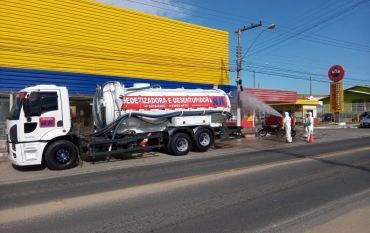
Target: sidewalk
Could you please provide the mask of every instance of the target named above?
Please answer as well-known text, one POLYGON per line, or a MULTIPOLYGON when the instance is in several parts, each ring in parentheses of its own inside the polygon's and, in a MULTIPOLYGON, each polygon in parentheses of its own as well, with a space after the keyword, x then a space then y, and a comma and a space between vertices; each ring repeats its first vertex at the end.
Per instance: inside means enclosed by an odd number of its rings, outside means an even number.
POLYGON ((0 162, 3 161, 8 161, 8 151, 7 153, 6 148, 0 148, 0 162))
POLYGON ((7 153, 7 149, 5 148, 0 148, 0 154, 3 153, 7 153))
MULTIPOLYGON (((359 124, 350 124, 346 125, 345 123, 343 124, 333 123, 335 124, 324 124, 315 126, 316 129, 334 129, 353 128, 359 128, 359 124)), ((262 128, 262 126, 260 125, 256 125, 256 127, 252 128, 246 128, 242 130, 242 135, 249 140, 254 139, 258 132, 258 130, 262 128)), ((7 152, 5 147, 3 148, 0 147, 0 158, 6 158, 7 156, 7 152)), ((301 129, 303 130, 304 129, 302 125, 297 125, 299 126, 295 126, 296 131, 297 129, 301 129)), ((230 141, 223 141, 223 145, 224 144, 228 142, 231 142, 232 140, 230 141)))

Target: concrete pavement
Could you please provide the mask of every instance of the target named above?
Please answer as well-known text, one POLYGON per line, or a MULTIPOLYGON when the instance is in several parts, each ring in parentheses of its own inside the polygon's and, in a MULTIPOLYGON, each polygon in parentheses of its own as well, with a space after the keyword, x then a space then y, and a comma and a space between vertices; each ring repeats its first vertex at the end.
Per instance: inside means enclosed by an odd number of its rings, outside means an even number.
MULTIPOLYGON (((336 124, 324 124, 316 126, 315 129, 334 129, 357 128, 359 127, 359 124, 351 124, 347 125, 343 124, 339 124, 335 123, 336 124)), ((243 129, 242 132, 242 133, 248 140, 253 139, 255 138, 259 129, 261 129, 261 126, 258 126, 254 128, 243 129)), ((5 146, 4 147, 0 147, 0 159, 5 159, 3 158, 7 157, 7 152, 5 146)), ((301 126, 295 126, 296 131, 302 130, 303 132, 303 127, 301 126)), ((221 143, 223 144, 233 144, 232 140, 230 141, 225 141, 221 143)), ((5 140, 3 144, 5 145, 5 140)))

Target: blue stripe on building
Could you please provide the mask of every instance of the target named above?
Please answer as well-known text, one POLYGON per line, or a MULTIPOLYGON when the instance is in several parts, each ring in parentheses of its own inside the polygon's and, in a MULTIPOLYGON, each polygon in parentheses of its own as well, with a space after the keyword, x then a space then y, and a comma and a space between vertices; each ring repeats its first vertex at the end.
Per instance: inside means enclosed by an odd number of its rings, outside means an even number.
MULTIPOLYGON (((118 76, 112 76, 67 72, 51 71, 15 68, 0 67, 0 91, 10 91, 17 92, 25 87, 40 84, 53 84, 59 86, 66 86, 70 94, 94 94, 96 84, 102 85, 104 83, 108 81, 117 81, 123 83, 127 87, 132 87, 134 83, 148 83, 151 85, 159 85, 163 88, 177 88, 194 89, 198 88, 205 89, 212 89, 214 85, 208 84, 194 83, 147 79, 143 78, 134 78, 118 76)), ((236 86, 220 85, 217 87, 227 92, 233 91, 233 99, 236 95, 236 86)))

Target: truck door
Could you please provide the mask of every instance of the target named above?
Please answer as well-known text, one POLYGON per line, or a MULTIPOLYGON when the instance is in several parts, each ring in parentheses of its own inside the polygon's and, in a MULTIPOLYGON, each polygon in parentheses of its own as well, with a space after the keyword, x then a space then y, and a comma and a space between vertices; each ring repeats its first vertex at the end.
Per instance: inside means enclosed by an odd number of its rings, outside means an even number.
POLYGON ((63 116, 61 107, 60 92, 59 90, 43 90, 41 91, 30 92, 27 96, 24 106, 24 117, 20 117, 19 138, 19 142, 36 142, 42 139, 43 136, 51 131, 63 128, 63 116))

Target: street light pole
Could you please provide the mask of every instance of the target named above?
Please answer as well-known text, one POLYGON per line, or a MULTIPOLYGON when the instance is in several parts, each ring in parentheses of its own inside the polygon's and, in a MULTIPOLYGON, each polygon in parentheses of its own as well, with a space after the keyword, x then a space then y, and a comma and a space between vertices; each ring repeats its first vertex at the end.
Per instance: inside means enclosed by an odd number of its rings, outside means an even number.
POLYGON ((241 38, 241 29, 238 29, 237 31, 238 35, 238 39, 237 56, 237 77, 236 81, 237 85, 237 104, 236 102, 237 110, 237 126, 240 126, 241 124, 241 120, 240 97, 241 87, 242 89, 241 82, 240 72, 241 68, 241 44, 240 46, 241 38))
POLYGON ((314 74, 310 76, 310 96, 312 96, 312 76, 316 74, 317 70, 318 72, 319 70, 318 68, 314 73, 314 74))
POLYGON ((255 88, 256 82, 256 70, 254 70, 253 73, 253 81, 254 79, 253 84, 253 88, 255 88))
POLYGON ((242 85, 241 74, 242 66, 241 47, 241 32, 257 27, 262 26, 262 25, 261 21, 259 24, 248 26, 250 27, 244 27, 240 29, 240 28, 235 31, 236 34, 237 32, 238 37, 237 56, 237 76, 236 80, 237 88, 237 104, 236 102, 237 110, 237 126, 241 126, 241 112, 240 105, 241 107, 240 98, 240 94, 243 89, 242 85))
POLYGON ((269 65, 267 64, 269 63, 265 63, 265 64, 261 66, 257 69, 253 71, 253 75, 254 81, 253 88, 255 88, 256 84, 256 73, 261 67, 269 65))
POLYGON ((237 126, 241 126, 241 112, 240 105, 241 107, 240 98, 240 93, 243 89, 241 84, 242 84, 241 78, 242 62, 243 59, 261 34, 268 29, 273 29, 275 26, 275 24, 272 24, 267 28, 261 31, 251 45, 246 52, 242 58, 241 55, 241 44, 240 46, 241 38, 241 32, 257 27, 262 26, 262 25, 261 21, 259 24, 252 25, 248 27, 238 28, 235 32, 238 36, 237 57, 237 76, 236 80, 237 88, 237 104, 236 102, 237 108, 237 126))
MULTIPOLYGON (((261 83, 266 79, 268 78, 266 76, 261 82, 261 83)), ((258 88, 260 88, 260 81, 258 84, 258 88)))

